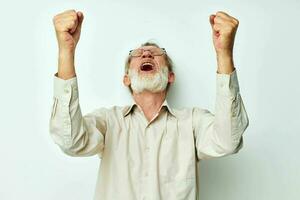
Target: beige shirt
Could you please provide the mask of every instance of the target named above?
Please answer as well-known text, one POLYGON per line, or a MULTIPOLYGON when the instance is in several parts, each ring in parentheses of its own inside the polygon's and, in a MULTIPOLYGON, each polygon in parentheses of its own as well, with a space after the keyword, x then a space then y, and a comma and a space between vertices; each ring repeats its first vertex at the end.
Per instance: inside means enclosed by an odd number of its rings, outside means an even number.
POLYGON ((83 116, 80 109, 77 76, 67 80, 60 79, 54 74, 54 99, 50 122, 50 133, 54 141, 61 149, 65 153, 71 156, 87 156, 98 155, 101 161, 95 193, 94 200, 196 200, 199 196, 197 188, 199 184, 197 162, 203 159, 215 158, 237 153, 243 146, 243 134, 249 123, 240 93, 236 70, 229 74, 222 74, 216 73, 216 91, 215 114, 211 113, 209 110, 197 107, 180 109, 171 108, 165 100, 156 116, 152 120, 148 121, 139 106, 135 104, 124 106, 101 107, 83 116))

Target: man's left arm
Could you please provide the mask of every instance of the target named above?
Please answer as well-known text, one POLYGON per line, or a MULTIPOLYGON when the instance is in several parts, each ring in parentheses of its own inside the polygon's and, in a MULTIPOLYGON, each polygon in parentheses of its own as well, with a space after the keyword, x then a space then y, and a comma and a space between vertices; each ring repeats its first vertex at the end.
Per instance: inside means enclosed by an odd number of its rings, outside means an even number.
POLYGON ((236 153, 243 147, 243 134, 248 126, 249 122, 248 116, 240 93, 236 68, 231 74, 216 74, 216 90, 215 113, 211 113, 209 110, 196 107, 194 108, 192 113, 193 123, 193 128, 195 139, 195 143, 198 160, 224 156, 236 153))
POLYGON ((249 124, 248 116, 245 109, 240 93, 238 80, 237 76, 237 72, 234 66, 233 59, 233 50, 234 40, 238 25, 238 20, 223 12, 218 11, 215 15, 211 15, 209 19, 212 27, 213 37, 213 41, 217 56, 218 68, 216 74, 216 92, 215 115, 206 109, 196 108, 193 109, 193 126, 195 137, 197 153, 198 159, 205 159, 213 157, 219 157, 238 152, 243 147, 243 139, 242 135, 249 124))

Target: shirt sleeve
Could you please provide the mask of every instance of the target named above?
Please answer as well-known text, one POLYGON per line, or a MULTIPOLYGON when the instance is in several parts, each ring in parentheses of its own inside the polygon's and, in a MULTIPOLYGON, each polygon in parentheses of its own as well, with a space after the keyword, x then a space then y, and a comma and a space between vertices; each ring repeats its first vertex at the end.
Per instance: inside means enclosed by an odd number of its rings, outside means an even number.
POLYGON ((249 121, 240 93, 236 69, 230 74, 224 74, 216 73, 216 91, 215 114, 211 113, 209 110, 196 107, 194 107, 192 112, 193 120, 193 130, 194 132, 197 156, 198 160, 203 159, 207 159, 215 157, 220 157, 236 153, 243 147, 243 134, 248 126, 249 125, 249 121))
POLYGON ((60 147, 63 152, 71 156, 91 156, 97 154, 101 159, 104 147, 104 139, 106 131, 107 122, 106 118, 107 110, 106 108, 100 108, 83 116, 82 115, 80 106, 77 80, 77 76, 66 80, 59 78, 56 73, 54 76, 54 91, 53 103, 49 125, 50 134, 55 143, 60 147))

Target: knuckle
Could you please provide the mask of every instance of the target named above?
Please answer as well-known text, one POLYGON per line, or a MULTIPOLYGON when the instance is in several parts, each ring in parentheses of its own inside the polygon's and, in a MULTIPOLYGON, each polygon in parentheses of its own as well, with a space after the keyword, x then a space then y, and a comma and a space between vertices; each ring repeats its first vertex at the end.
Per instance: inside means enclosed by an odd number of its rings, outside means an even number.
POLYGON ((76 20, 72 20, 71 22, 71 26, 74 27, 76 26, 77 22, 76 20))
POLYGON ((69 22, 70 26, 74 26, 75 24, 75 22, 73 20, 69 22))
POLYGON ((57 21, 59 18, 59 14, 57 14, 53 17, 53 21, 57 21))
POLYGON ((235 22, 232 22, 232 26, 231 24, 232 29, 234 29, 239 25, 235 22))
POLYGON ((71 10, 73 11, 70 13, 72 16, 76 16, 77 14, 75 10, 71 10))
POLYGON ((70 13, 70 16, 75 19, 77 18, 77 15, 75 11, 75 13, 71 12, 73 13, 70 13))
POLYGON ((235 19, 235 24, 238 25, 239 25, 239 20, 235 19))
POLYGON ((236 18, 232 17, 230 18, 233 23, 237 23, 238 21, 236 18))
POLYGON ((53 18, 53 20, 52 20, 54 25, 57 26, 60 22, 61 21, 57 18, 53 18))
POLYGON ((72 20, 76 21, 77 19, 77 15, 75 14, 76 15, 72 15, 72 20))

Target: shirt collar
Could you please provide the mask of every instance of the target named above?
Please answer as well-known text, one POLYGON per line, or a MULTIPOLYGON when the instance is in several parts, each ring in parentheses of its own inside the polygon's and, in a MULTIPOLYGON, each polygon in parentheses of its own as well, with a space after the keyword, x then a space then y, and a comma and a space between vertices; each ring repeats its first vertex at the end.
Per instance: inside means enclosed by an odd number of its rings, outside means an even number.
MULTIPOLYGON (((129 105, 130 106, 125 106, 125 108, 123 110, 123 115, 124 117, 128 115, 133 109, 135 106, 139 106, 140 105, 136 104, 136 102, 134 102, 129 105)), ((166 99, 165 99, 161 107, 161 108, 163 107, 167 107, 167 110, 175 117, 177 117, 173 109, 171 108, 166 99)))

